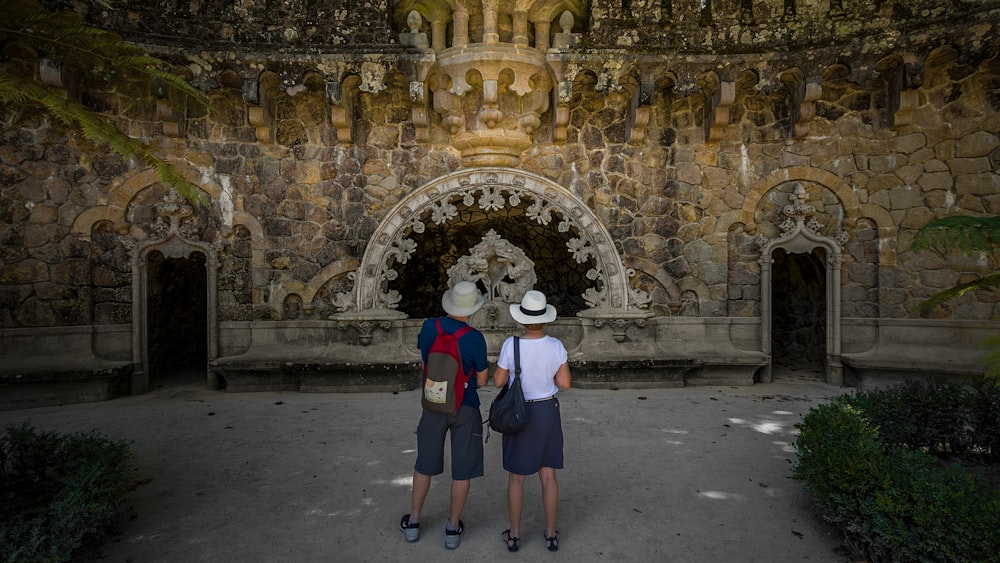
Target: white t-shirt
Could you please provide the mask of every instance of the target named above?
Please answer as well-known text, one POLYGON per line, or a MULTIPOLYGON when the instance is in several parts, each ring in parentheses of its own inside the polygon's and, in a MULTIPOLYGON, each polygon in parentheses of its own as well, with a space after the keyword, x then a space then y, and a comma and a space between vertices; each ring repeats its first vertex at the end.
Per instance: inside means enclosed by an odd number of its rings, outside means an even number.
MULTIPOLYGON (((559 391, 554 380, 554 376, 561 365, 567 361, 567 351, 559 339, 547 335, 539 339, 520 339, 520 357, 522 388, 526 400, 531 400, 545 398, 555 394, 559 391)), ((515 369, 513 337, 508 337, 502 345, 497 362, 498 367, 508 370, 512 381, 515 369)))

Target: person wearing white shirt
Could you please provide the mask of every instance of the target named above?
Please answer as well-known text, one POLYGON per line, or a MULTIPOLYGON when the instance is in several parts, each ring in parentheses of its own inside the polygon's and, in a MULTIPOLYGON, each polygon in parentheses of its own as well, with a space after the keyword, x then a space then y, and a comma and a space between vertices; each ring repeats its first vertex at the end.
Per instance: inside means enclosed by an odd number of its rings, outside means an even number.
MULTIPOLYGON (((545 334, 545 325, 555 320, 557 316, 556 308, 546 302, 545 294, 532 289, 525 294, 520 304, 509 305, 512 318, 525 327, 519 343, 522 391, 528 404, 528 424, 521 430, 512 434, 504 434, 502 444, 504 469, 508 471, 508 507, 510 528, 502 533, 502 538, 510 552, 519 550, 521 512, 523 507, 524 485, 527 475, 538 473, 541 484, 545 524, 543 535, 548 551, 558 551, 559 543, 556 525, 558 502, 558 485, 556 471, 563 468, 563 437, 557 392, 571 388, 571 380, 566 350, 561 340, 545 334)), ((494 383, 498 389, 509 384, 514 366, 514 336, 507 338, 501 348, 494 377, 494 383)))

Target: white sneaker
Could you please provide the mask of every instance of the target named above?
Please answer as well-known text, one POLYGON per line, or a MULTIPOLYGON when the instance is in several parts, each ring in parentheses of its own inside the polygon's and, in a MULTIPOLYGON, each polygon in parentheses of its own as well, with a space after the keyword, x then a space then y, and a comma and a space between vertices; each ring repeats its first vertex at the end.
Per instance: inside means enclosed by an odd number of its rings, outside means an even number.
POLYGON ((419 523, 410 524, 409 517, 410 519, 410 514, 405 514, 400 521, 400 528, 404 535, 407 542, 413 543, 419 540, 419 523))
POLYGON ((448 549, 455 549, 460 546, 461 536, 464 532, 464 524, 462 520, 459 520, 458 530, 451 530, 447 529, 447 523, 446 526, 445 547, 448 549))

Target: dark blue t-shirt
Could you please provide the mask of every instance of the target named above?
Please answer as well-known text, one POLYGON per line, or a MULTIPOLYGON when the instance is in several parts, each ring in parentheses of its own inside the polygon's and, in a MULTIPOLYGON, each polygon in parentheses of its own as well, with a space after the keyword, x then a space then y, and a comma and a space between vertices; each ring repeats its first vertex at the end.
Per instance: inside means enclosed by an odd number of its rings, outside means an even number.
MULTIPOLYGON (((488 368, 486 340, 480 331, 473 329, 462 336, 459 340, 459 346, 464 374, 471 374, 463 399, 462 404, 478 409, 480 405, 475 374, 488 368)), ((426 363, 428 353, 437 335, 436 318, 432 317, 425 320, 419 333, 417 345, 421 352, 423 362, 426 363)), ((466 323, 447 317, 440 317, 442 329, 447 333, 453 333, 465 326, 466 323)))

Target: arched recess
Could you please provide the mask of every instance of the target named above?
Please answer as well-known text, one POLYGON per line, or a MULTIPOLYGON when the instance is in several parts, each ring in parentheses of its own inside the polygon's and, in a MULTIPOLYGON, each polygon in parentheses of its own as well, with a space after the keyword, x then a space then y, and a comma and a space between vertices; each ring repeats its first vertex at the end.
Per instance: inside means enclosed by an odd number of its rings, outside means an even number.
POLYGON ((608 231, 588 207, 564 188, 540 176, 514 169, 498 168, 482 168, 457 172, 437 179, 410 194, 394 206, 372 236, 358 269, 352 295, 338 294, 336 305, 341 313, 372 314, 379 312, 389 317, 406 317, 395 309, 400 299, 398 292, 387 290, 388 282, 396 276, 393 266, 396 262, 405 263, 413 252, 415 244, 409 237, 411 233, 422 233, 425 227, 421 218, 428 210, 432 221, 438 224, 454 219, 455 208, 451 200, 461 200, 467 205, 478 204, 483 211, 517 205, 525 198, 532 200, 525 218, 544 224, 559 219, 558 228, 562 233, 573 229, 577 235, 570 243, 570 252, 579 263, 592 261, 588 276, 595 284, 582 296, 589 307, 588 311, 626 311, 645 307, 649 301, 648 295, 629 286, 628 279, 635 271, 624 267, 608 231))
POLYGON ((839 387, 843 384, 843 369, 840 357, 841 351, 841 284, 842 246, 846 239, 846 233, 840 232, 833 238, 821 234, 817 231, 823 226, 815 219, 816 207, 806 203, 806 189, 800 184, 796 184, 782 213, 786 220, 781 223, 779 235, 771 239, 760 234, 755 240, 761 250, 759 259, 761 274, 761 349, 769 362, 762 371, 761 382, 770 382, 772 377, 772 314, 773 310, 772 281, 772 269, 774 251, 781 249, 790 254, 812 253, 815 249, 823 249, 826 259, 826 328, 826 380, 828 384, 839 387))
MULTIPOLYGON (((169 222, 169 226, 162 230, 162 235, 139 242, 127 238, 131 253, 132 289, 132 356, 133 368, 131 384, 131 394, 140 394, 148 391, 150 385, 148 311, 149 300, 148 289, 150 280, 148 265, 150 254, 155 251, 162 253, 165 258, 190 258, 196 253, 204 254, 206 271, 205 306, 207 361, 218 357, 218 310, 217 295, 219 262, 218 253, 223 239, 219 238, 213 245, 190 237, 190 229, 182 225, 182 219, 193 214, 193 210, 175 190, 170 190, 158 210, 159 216, 169 222)), ((211 371, 207 371, 207 385, 211 388, 218 388, 218 382, 211 371)))

